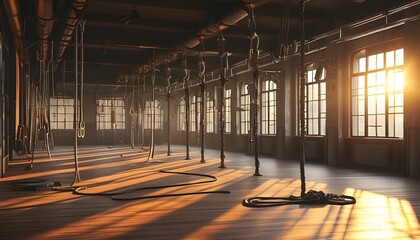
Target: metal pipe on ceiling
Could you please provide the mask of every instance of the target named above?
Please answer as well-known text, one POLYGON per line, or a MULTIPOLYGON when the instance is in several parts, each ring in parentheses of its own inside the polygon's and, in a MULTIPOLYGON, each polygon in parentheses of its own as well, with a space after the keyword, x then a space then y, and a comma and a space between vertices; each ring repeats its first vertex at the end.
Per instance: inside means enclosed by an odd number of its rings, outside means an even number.
POLYGON ((225 29, 235 24, 247 16, 248 16, 248 5, 252 3, 258 6, 265 4, 272 0, 243 0, 242 2, 234 6, 223 14, 218 18, 210 21, 206 24, 199 28, 197 32, 182 42, 176 45, 175 49, 180 49, 177 51, 167 51, 155 57, 155 59, 150 61, 150 65, 146 67, 144 65, 139 69, 144 72, 149 71, 151 65, 157 66, 163 63, 173 62, 177 58, 180 51, 185 50, 192 49, 200 43, 200 37, 208 38, 213 36, 217 34, 221 29, 225 29))
POLYGON ((89 0, 72 0, 71 5, 68 10, 66 17, 65 16, 64 28, 60 42, 59 40, 60 45, 57 52, 57 56, 56 58, 58 63, 60 61, 64 53, 72 38, 73 33, 80 19, 81 14, 86 8, 89 2, 89 0))
POLYGON ((41 60, 45 59, 48 55, 48 39, 52 31, 54 19, 53 11, 52 0, 39 0, 37 1, 36 12, 37 13, 36 20, 38 28, 38 35, 41 41, 41 52, 40 56, 39 56, 41 60))
POLYGON ((9 19, 12 30, 18 38, 22 37, 22 32, 20 18, 19 19, 20 15, 18 4, 16 0, 5 0, 3 1, 6 12, 10 15, 10 18, 9 19))

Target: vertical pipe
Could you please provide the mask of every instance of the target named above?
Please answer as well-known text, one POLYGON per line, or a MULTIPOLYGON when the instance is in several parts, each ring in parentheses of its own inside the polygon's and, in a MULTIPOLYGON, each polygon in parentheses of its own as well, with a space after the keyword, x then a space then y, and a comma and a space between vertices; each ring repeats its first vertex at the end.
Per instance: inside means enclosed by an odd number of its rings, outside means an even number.
POLYGON ((301 10, 301 24, 300 28, 301 32, 300 39, 300 165, 301 187, 301 197, 305 196, 306 190, 305 175, 305 171, 304 167, 305 163, 305 150, 306 152, 305 145, 305 108, 304 110, 305 100, 305 61, 304 57, 305 53, 305 35, 304 22, 305 0, 300 0, 301 10))

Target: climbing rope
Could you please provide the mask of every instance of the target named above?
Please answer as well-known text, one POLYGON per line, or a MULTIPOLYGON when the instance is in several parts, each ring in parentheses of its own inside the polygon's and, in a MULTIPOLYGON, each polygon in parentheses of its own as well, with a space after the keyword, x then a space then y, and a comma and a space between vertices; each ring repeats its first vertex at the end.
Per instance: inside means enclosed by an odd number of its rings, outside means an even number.
POLYGON ((153 198, 189 195, 204 194, 215 193, 228 194, 231 192, 227 191, 221 191, 223 190, 215 191, 189 192, 185 193, 166 194, 158 195, 154 195, 135 197, 130 197, 126 195, 132 193, 139 191, 154 189, 158 189, 178 187, 195 185, 215 182, 217 179, 215 176, 206 174, 181 172, 174 171, 160 170, 159 172, 163 173, 183 175, 192 176, 197 176, 201 177, 210 178, 209 180, 205 180, 189 183, 185 183, 166 185, 143 187, 133 189, 125 191, 118 192, 114 192, 94 193, 83 192, 81 191, 88 189, 85 187, 78 188, 73 191, 74 194, 84 195, 107 196, 111 196, 113 200, 133 200, 153 198))
POLYGON ((259 152, 258 119, 259 121, 258 115, 259 109, 258 105, 259 101, 259 89, 258 91, 259 83, 259 75, 260 73, 258 64, 259 54, 259 38, 256 32, 256 23, 254 14, 254 10, 255 4, 251 3, 248 5, 249 9, 249 14, 248 12, 249 20, 248 24, 249 32, 249 36, 250 42, 248 60, 248 69, 252 70, 253 72, 254 107, 253 126, 253 139, 250 139, 249 142, 254 144, 255 164, 255 169, 254 176, 262 176, 259 170, 260 166, 259 156, 259 152))

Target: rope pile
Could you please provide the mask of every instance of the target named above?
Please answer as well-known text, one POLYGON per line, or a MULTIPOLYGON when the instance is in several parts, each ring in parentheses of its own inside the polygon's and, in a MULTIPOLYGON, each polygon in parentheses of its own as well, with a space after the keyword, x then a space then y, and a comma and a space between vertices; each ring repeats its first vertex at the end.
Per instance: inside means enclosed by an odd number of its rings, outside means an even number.
POLYGON ((257 197, 247 198, 243 200, 242 204, 243 206, 256 208, 259 207, 266 207, 287 205, 296 204, 315 204, 324 205, 328 204, 333 205, 342 205, 355 204, 356 200, 354 197, 345 195, 339 195, 328 193, 327 194, 321 191, 310 190, 305 194, 301 197, 292 196, 286 197, 257 197))

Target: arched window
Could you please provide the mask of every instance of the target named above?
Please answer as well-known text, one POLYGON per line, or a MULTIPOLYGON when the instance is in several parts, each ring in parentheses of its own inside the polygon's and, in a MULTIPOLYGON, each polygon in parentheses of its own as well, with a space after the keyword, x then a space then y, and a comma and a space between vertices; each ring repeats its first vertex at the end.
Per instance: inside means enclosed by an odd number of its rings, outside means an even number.
POLYGON ((307 124, 307 135, 326 135, 326 71, 324 67, 320 65, 307 71, 306 85, 305 92, 305 116, 307 124))

